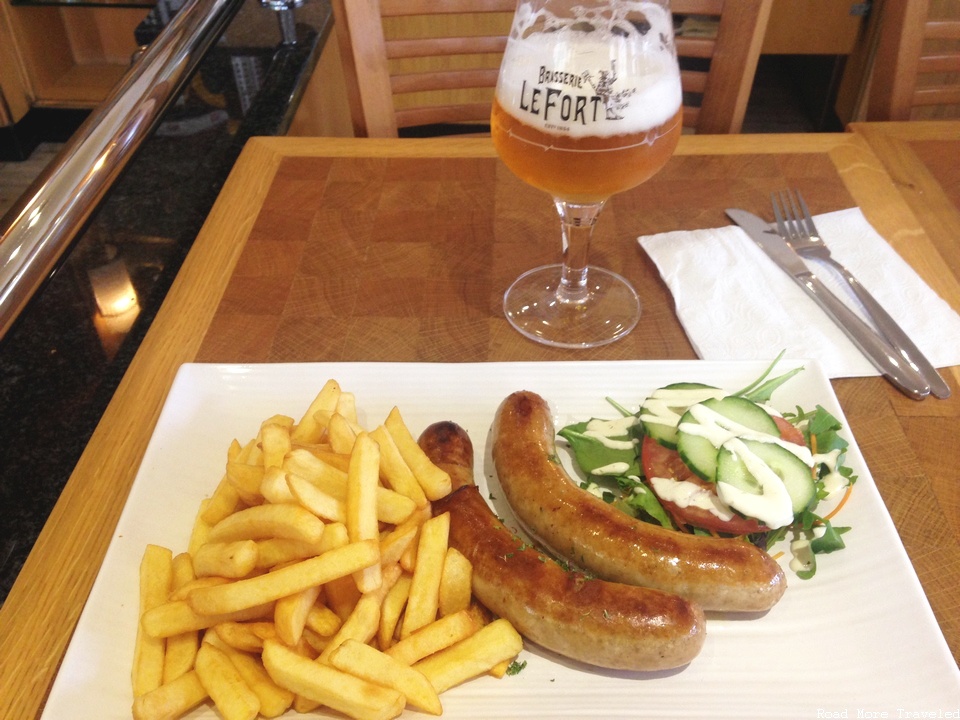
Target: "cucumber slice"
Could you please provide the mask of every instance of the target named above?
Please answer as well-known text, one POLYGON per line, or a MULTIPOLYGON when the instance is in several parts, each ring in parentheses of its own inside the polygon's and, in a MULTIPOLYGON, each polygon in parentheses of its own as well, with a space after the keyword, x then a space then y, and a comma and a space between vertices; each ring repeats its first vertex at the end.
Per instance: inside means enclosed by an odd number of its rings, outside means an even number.
POLYGON ((699 383, 684 383, 671 384, 655 390, 642 404, 637 415, 641 422, 644 433, 665 447, 675 451, 677 445, 677 426, 680 419, 690 406, 710 398, 721 397, 724 393, 719 388, 699 383))
POLYGON ((685 464, 702 479, 712 482, 716 482, 718 451, 723 442, 733 437, 754 434, 779 436, 779 431, 773 418, 761 407, 748 399, 737 396, 729 396, 721 399, 710 399, 693 406, 682 416, 678 427, 676 448, 685 464))
POLYGON ((751 495, 759 495, 764 493, 763 485, 768 482, 781 482, 786 490, 794 515, 808 508, 815 499, 816 490, 811 468, 793 452, 777 443, 743 439, 736 443, 731 443, 719 450, 717 468, 717 480, 751 495))

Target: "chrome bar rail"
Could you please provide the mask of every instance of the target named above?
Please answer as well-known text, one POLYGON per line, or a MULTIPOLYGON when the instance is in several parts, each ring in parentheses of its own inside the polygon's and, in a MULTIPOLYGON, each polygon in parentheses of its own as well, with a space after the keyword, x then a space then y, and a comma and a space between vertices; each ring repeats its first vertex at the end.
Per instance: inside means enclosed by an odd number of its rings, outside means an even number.
POLYGON ((188 0, 171 22, 133 63, 130 69, 102 104, 90 115, 54 159, 0 221, 0 340, 4 337, 38 289, 43 285, 107 192, 191 76, 193 71, 242 5, 244 0, 188 0))

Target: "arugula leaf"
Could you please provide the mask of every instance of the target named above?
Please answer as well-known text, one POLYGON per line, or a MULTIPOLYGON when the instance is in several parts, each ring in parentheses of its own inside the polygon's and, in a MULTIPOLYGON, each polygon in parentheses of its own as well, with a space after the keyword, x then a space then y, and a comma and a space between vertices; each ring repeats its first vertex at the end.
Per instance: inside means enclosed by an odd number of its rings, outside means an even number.
POLYGON ((783 356, 785 354, 785 350, 781 350, 781 351, 760 376, 745 387, 738 391, 733 393, 733 395, 744 396, 762 383, 773 370, 773 369, 783 356))
POLYGON ((735 396, 741 396, 756 403, 762 404, 770 401, 773 394, 778 388, 804 369, 803 367, 796 368, 769 380, 767 378, 784 355, 786 350, 782 350, 759 377, 743 388, 731 394, 735 396))
POLYGON ((825 532, 820 537, 816 538, 811 541, 811 548, 814 554, 824 554, 843 549, 845 545, 841 536, 844 533, 849 531, 851 527, 834 527, 828 520, 822 520, 825 527, 825 532))
POLYGON ((766 382, 743 396, 756 403, 761 404, 769 402, 774 392, 782 385, 790 379, 804 370, 804 367, 798 367, 766 382))
POLYGON ((807 428, 808 435, 816 437, 817 453, 826 453, 836 449, 843 451, 847 449, 849 443, 837 434, 842 429, 842 425, 834 416, 821 406, 817 405, 815 410, 809 417, 807 428))

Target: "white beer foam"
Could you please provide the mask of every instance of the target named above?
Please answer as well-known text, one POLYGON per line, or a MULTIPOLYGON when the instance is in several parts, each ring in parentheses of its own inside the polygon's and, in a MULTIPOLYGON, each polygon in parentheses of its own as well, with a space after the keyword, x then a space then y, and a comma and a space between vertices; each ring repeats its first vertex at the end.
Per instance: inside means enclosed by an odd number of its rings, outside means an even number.
POLYGON ((542 10, 535 12, 526 4, 519 7, 505 53, 497 93, 498 102, 509 113, 523 123, 549 132, 577 137, 603 137, 644 132, 664 124, 677 113, 682 103, 680 79, 673 42, 672 18, 668 10, 653 2, 617 2, 609 13, 582 9, 575 19, 560 20, 542 10), (598 97, 603 94, 601 71, 614 78, 609 87, 608 103, 616 119, 607 119, 606 109, 598 97), (651 27, 643 34, 627 19, 645 19, 651 27), (596 29, 587 33, 575 26, 585 22, 596 29))

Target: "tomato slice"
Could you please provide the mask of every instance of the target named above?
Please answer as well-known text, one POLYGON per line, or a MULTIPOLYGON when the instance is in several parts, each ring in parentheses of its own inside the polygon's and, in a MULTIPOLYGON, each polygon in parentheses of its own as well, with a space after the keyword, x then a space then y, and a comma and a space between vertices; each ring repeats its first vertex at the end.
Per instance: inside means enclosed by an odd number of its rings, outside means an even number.
MULTIPOLYGON (((735 514, 730 520, 724 520, 702 508, 692 506, 682 507, 673 502, 660 498, 661 504, 679 526, 687 525, 715 532, 742 535, 767 531, 769 529, 755 519, 743 517, 735 514)), ((677 452, 664 447, 648 436, 643 441, 641 448, 641 461, 646 477, 674 478, 679 481, 693 482, 715 493, 716 489, 714 484, 703 480, 694 474, 684 463, 677 452)))
MULTIPOLYGON (((661 499, 659 501, 679 526, 687 525, 721 533, 740 535, 762 532, 770 529, 757 520, 736 515, 729 520, 724 520, 704 509, 696 507, 682 507, 673 502, 661 499)), ((703 480, 687 467, 675 450, 671 450, 662 446, 650 437, 645 437, 641 447, 641 461, 646 477, 674 478, 679 481, 686 481, 695 483, 711 492, 717 492, 714 484, 703 480)), ((805 446, 805 438, 803 432, 782 417, 774 417, 783 440, 805 446)))

